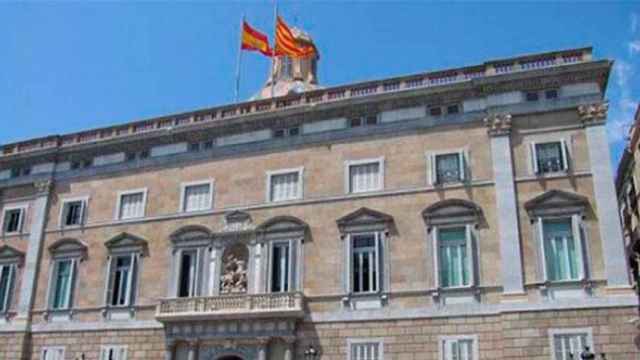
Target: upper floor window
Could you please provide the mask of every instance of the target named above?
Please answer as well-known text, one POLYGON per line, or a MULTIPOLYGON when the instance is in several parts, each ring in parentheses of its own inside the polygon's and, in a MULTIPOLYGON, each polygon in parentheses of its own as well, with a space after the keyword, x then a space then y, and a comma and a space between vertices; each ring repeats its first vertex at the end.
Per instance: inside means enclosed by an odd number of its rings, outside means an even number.
POLYGON ((384 360, 384 347, 382 339, 349 339, 348 341, 349 353, 348 360, 384 360))
POLYGON ((539 95, 537 91, 530 91, 532 92, 527 92, 525 95, 526 100, 531 102, 534 101, 538 101, 539 99, 539 95))
POLYGON ((300 135, 300 127, 296 126, 294 127, 277 129, 273 131, 273 137, 276 138, 281 138, 289 136, 295 136, 300 135))
POLYGON ((584 279, 587 273, 585 244, 583 240, 582 217, 589 200, 582 196, 557 190, 551 190, 526 202, 525 207, 532 221, 536 226, 539 245, 541 281, 554 283, 558 282, 577 281, 584 279))
POLYGON ((21 233, 23 229, 27 206, 25 205, 17 205, 15 206, 6 206, 3 211, 2 224, 2 228, 3 234, 12 234, 21 233))
MULTIPOLYGON (((206 275, 208 264, 207 257, 211 256, 209 250, 211 247, 211 234, 208 229, 200 226, 189 226, 180 229, 171 235, 171 239, 174 248, 173 253, 172 274, 170 288, 170 296, 175 297, 192 297, 199 296, 206 292, 206 275)), ((211 287, 209 291, 214 290, 211 287)))
POLYGON ((430 116, 435 117, 441 116, 446 114, 447 115, 453 115, 457 114, 461 112, 461 105, 459 104, 451 104, 443 106, 436 105, 432 105, 428 106, 428 112, 430 116))
POLYGON ((581 353, 587 348, 592 349, 592 336, 590 328, 585 328, 583 329, 551 329, 550 331, 551 340, 553 345, 552 354, 552 360, 567 360, 578 359, 581 353))
POLYGON ((61 210, 60 219, 60 223, 61 227, 69 227, 82 225, 84 223, 87 199, 66 199, 68 200, 63 200, 63 204, 61 210))
POLYGON ((182 189, 181 212, 187 212, 208 210, 212 208, 213 198, 213 181, 206 181, 204 182, 197 182, 185 184, 182 185, 182 189))
POLYGON ((474 336, 447 336, 440 339, 440 351, 441 355, 440 360, 478 360, 477 353, 477 338, 474 336))
POLYGON ((275 171, 267 173, 268 193, 267 201, 273 202, 300 199, 302 198, 302 187, 303 183, 302 178, 303 171, 302 167, 297 169, 291 169, 275 171))
POLYGON ((381 190, 384 188, 384 161, 383 157, 378 159, 351 161, 346 161, 346 166, 347 180, 345 185, 348 193, 356 193, 381 190))
POLYGON ((349 127, 354 128, 356 127, 367 126, 377 125, 379 122, 379 116, 375 114, 371 114, 373 115, 368 115, 364 116, 356 117, 349 119, 349 127))
POLYGON ((11 169, 11 177, 14 178, 22 176, 27 176, 31 174, 31 167, 16 167, 11 169))
POLYGON ((4 245, 6 246, 0 246, 0 314, 5 314, 10 310, 13 299, 17 270, 24 260, 24 253, 21 252, 11 247, 4 245))
POLYGON ((127 346, 117 345, 119 346, 113 345, 101 346, 100 360, 127 360, 127 346))
POLYGON ((65 354, 65 348, 62 346, 47 346, 42 349, 41 356, 41 360, 64 360, 65 354))
POLYGON ((73 306, 74 291, 76 279, 77 265, 82 259, 86 258, 87 247, 76 239, 63 239, 56 242, 48 248, 51 254, 51 261, 49 285, 48 298, 48 308, 52 310, 70 310, 73 306))
POLYGON ((545 91, 545 98, 548 99, 554 99, 558 98, 558 90, 556 89, 550 89, 545 91))
POLYGON ((429 178, 431 184, 435 185, 462 182, 466 180, 467 173, 466 169, 467 163, 464 149, 458 151, 434 153, 432 154, 426 154, 431 164, 429 178))
POLYGON ((109 253, 105 294, 105 302, 108 307, 126 307, 135 304, 136 298, 141 257, 147 252, 147 242, 139 237, 127 233, 123 233, 115 237, 105 243, 109 253))
POLYGON ((372 233, 352 235, 351 239, 352 247, 352 267, 351 271, 352 277, 352 289, 353 293, 364 293, 377 292, 379 288, 380 262, 379 264, 380 254, 379 239, 380 233, 372 233))
POLYGON ((568 151, 564 140, 559 141, 556 141, 540 143, 532 143, 533 167, 534 173, 539 174, 551 173, 563 171, 568 171, 568 151))
POLYGON ((120 220, 139 218, 144 217, 146 204, 147 193, 147 189, 142 189, 138 190, 133 190, 119 193, 118 197, 117 214, 117 219, 120 220))
POLYGON ((471 282, 472 251, 471 248, 471 231, 470 226, 444 228, 437 230, 437 242, 438 252, 440 285, 445 288, 470 286, 471 282))

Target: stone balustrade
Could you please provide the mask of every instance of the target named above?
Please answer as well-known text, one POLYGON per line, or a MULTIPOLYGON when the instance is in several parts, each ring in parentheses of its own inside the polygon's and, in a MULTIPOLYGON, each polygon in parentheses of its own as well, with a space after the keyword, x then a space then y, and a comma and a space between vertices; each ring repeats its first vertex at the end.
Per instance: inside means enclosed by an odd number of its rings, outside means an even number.
POLYGON ((162 299, 157 307, 156 318, 159 321, 204 319, 233 318, 284 316, 298 317, 303 315, 303 294, 299 292, 289 293, 247 294, 236 294, 205 297, 175 298, 162 299))

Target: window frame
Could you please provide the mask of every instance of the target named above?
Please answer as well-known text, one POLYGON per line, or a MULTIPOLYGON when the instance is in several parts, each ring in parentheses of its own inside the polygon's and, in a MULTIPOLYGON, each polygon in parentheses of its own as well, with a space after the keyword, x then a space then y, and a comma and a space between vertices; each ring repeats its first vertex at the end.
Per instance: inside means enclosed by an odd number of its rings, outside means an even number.
POLYGON ((585 327, 583 328, 554 328, 548 329, 549 346, 552 360, 564 360, 557 358, 555 348, 555 343, 556 337, 562 336, 575 335, 586 335, 587 341, 591 351, 595 353, 593 337, 593 329, 590 327, 585 327))
POLYGON ((146 218, 146 208, 147 204, 148 188, 140 188, 136 189, 120 191, 117 194, 117 198, 116 209, 114 217, 115 221, 129 221, 146 218), (124 196, 137 194, 142 193, 143 197, 142 201, 143 203, 142 210, 142 214, 138 216, 133 217, 121 218, 122 206, 122 199, 124 196))
POLYGON ((266 172, 266 193, 265 199, 267 203, 277 203, 291 201, 300 200, 304 199, 304 167, 302 166, 300 167, 283 169, 275 170, 271 170, 266 172), (297 190, 297 195, 295 198, 278 200, 273 200, 272 189, 273 184, 272 179, 274 176, 292 174, 296 172, 298 177, 297 190))
POLYGON ((109 360, 108 356, 108 352, 111 351, 117 351, 121 352, 124 351, 124 355, 121 359, 119 354, 117 360, 126 360, 128 356, 128 346, 126 345, 101 345, 100 350, 99 359, 102 360, 109 360))
POLYGON ((470 161, 469 150, 466 148, 448 149, 447 150, 429 151, 425 152, 425 154, 427 165, 427 174, 426 174, 428 185, 435 186, 442 186, 465 183, 471 180, 471 172, 469 169, 470 161), (444 182, 439 181, 437 170, 437 157, 439 156, 452 155, 457 153, 459 164, 459 177, 458 181, 444 182))
POLYGON ((46 355, 47 351, 62 351, 61 354, 61 358, 55 360, 64 360, 66 351, 65 346, 46 346, 41 349, 40 354, 40 359, 43 360, 47 360, 47 359, 46 355))
POLYGON ((478 255, 475 250, 478 247, 473 245, 474 239, 478 236, 473 234, 475 225, 469 222, 467 223, 463 223, 440 225, 433 225, 431 230, 432 234, 435 278, 436 288, 443 290, 472 289, 476 283, 476 267, 478 260, 478 255), (439 240, 440 231, 444 229, 455 229, 457 228, 464 228, 465 234, 465 242, 467 254, 468 280, 468 284, 456 286, 442 286, 441 272, 440 245, 440 238, 439 240))
POLYGON ((15 293, 15 288, 17 281, 17 272, 19 265, 19 263, 15 261, 9 261, 5 262, 0 262, 0 281, 4 267, 9 269, 9 274, 8 285, 6 289, 4 289, 4 303, 0 303, 0 314, 5 314, 9 312, 13 301, 13 297, 15 293))
POLYGON ((572 152, 569 145, 571 141, 565 138, 561 138, 556 140, 535 141, 531 141, 529 146, 531 170, 533 175, 538 176, 554 175, 566 173, 570 171, 571 169, 570 161, 572 156, 572 152), (562 165, 563 165, 561 170, 557 171, 542 172, 539 168, 538 159, 537 145, 553 144, 551 143, 559 143, 560 145, 562 165))
POLYGON ((67 312, 73 309, 74 296, 73 295, 75 288, 77 265, 79 258, 74 256, 60 256, 58 257, 53 257, 50 266, 49 285, 47 300, 47 310, 53 312, 67 312), (55 296, 58 284, 58 273, 61 262, 70 262, 70 276, 66 291, 65 289, 66 294, 63 307, 54 308, 55 296))
POLYGON ((457 341, 472 341, 472 357, 474 358, 469 360, 479 360, 479 346, 478 335, 455 335, 439 336, 438 341, 438 360, 454 360, 452 359, 448 359, 446 354, 444 350, 445 346, 448 342, 457 341))
POLYGON ((28 208, 28 204, 24 203, 20 203, 22 204, 17 204, 7 205, 3 207, 2 213, 2 217, 0 220, 0 231, 3 236, 15 235, 24 234, 24 229, 28 208), (19 221, 18 230, 9 232, 5 231, 5 225, 7 213, 18 209, 20 213, 19 217, 19 221))
MULTIPOLYGON (((384 267, 382 249, 382 243, 384 235, 384 231, 359 231, 357 232, 351 232, 346 236, 349 238, 345 239, 349 242, 349 266, 348 270, 349 284, 349 293, 354 296, 366 296, 379 294, 383 292, 382 279, 382 270, 384 267), (374 238, 374 244, 373 248, 374 253, 375 275, 375 289, 368 291, 360 291, 356 292, 354 287, 355 285, 354 279, 355 271, 353 259, 354 255, 354 237, 363 236, 368 236, 373 234, 374 238)), ((369 279, 371 282, 371 274, 369 279)), ((369 284, 370 288, 373 284, 369 284)))
POLYGON ((380 357, 375 360, 384 360, 385 356, 384 347, 384 338, 347 338, 347 360, 362 360, 352 356, 354 346, 363 345, 373 344, 377 344, 380 357))
POLYGON ((180 184, 180 206, 178 210, 179 213, 192 213, 211 210, 214 208, 213 203, 214 202, 215 180, 213 179, 206 179, 208 180, 203 180, 188 182, 184 182, 180 184), (209 205, 207 208, 192 210, 186 210, 186 202, 187 201, 186 194, 188 187, 201 186, 203 185, 209 185, 209 197, 208 199, 209 205))
POLYGON ((76 228, 81 227, 85 225, 88 206, 89 196, 82 196, 84 197, 62 198, 61 203, 60 210, 58 220, 59 228, 62 229, 76 228), (65 216, 66 210, 66 206, 70 203, 74 202, 80 202, 81 206, 80 223, 72 225, 66 225, 65 216))
POLYGON ((137 293, 139 286, 140 263, 141 253, 136 251, 126 252, 113 251, 115 252, 109 255, 108 260, 105 296, 105 306, 108 308, 127 308, 135 305, 135 303, 138 297, 137 293), (130 260, 126 282, 125 304, 113 304, 112 298, 113 299, 115 280, 115 275, 118 270, 117 261, 120 258, 124 258, 129 257, 130 260), (134 287, 134 281, 136 286, 134 287))
POLYGON ((357 194, 370 193, 378 191, 383 191, 385 188, 385 158, 383 157, 361 159, 355 160, 346 160, 344 163, 344 182, 345 194, 357 194), (379 168, 378 175, 379 179, 378 183, 378 187, 374 189, 360 190, 356 191, 351 188, 352 181, 351 180, 351 167, 372 164, 377 163, 379 168))
POLYGON ((588 260, 586 254, 586 244, 583 238, 583 227, 581 215, 577 213, 571 214, 545 215, 538 216, 535 222, 537 233, 538 245, 538 249, 540 256, 541 269, 544 282, 552 284, 563 284, 581 282, 587 279, 588 275, 587 268, 588 260), (572 235, 576 248, 576 252, 580 258, 577 259, 579 272, 577 279, 550 280, 548 272, 545 244, 544 221, 553 220, 562 220, 565 219, 570 219, 572 235))

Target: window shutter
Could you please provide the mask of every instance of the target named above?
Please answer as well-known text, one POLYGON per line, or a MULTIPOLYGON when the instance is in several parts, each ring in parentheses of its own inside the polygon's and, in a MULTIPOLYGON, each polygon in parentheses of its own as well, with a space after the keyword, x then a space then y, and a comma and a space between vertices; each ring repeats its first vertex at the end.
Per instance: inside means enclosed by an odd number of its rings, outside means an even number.
POLYGON ((564 140, 566 139, 561 139, 561 152, 563 164, 563 169, 564 171, 568 171, 570 167, 569 160, 570 162, 569 155, 568 146, 566 141, 564 140))
POLYGON ((545 238, 543 222, 541 218, 538 218, 536 222, 537 222, 536 227, 537 225, 538 238, 540 249, 541 258, 540 261, 541 267, 542 281, 547 281, 548 277, 547 272, 547 260, 545 246, 545 241, 544 236, 545 238))
POLYGON ((115 260, 111 255, 107 257, 107 264, 105 276, 105 280, 104 301, 106 307, 112 305, 111 302, 113 287, 113 278, 111 270, 112 266, 112 262, 115 260))
POLYGON ((353 293, 352 284, 353 271, 352 266, 352 254, 351 235, 346 235, 344 240, 345 252, 345 256, 346 258, 344 262, 346 268, 344 273, 345 279, 345 285, 346 289, 345 289, 347 293, 353 293))
POLYGON ((431 231, 432 237, 433 251, 432 251, 434 258, 434 279, 435 287, 438 288, 440 287, 440 264, 439 254, 438 231, 438 227, 433 227, 431 231))
POLYGON ((74 284, 76 278, 77 264, 76 266, 77 262, 76 258, 71 260, 70 271, 70 278, 68 282, 67 287, 65 303, 65 309, 69 309, 72 307, 73 301, 73 291, 75 287, 74 284))
POLYGON ((378 292, 382 290, 381 282, 382 278, 382 247, 383 247, 381 239, 381 233, 376 231, 375 236, 375 268, 376 273, 375 282, 376 287, 371 290, 378 292))
POLYGON ((437 169, 436 158, 434 154, 428 154, 427 159, 430 171, 429 172, 429 184, 432 185, 436 185, 437 183, 437 169))
POLYGON ((292 292, 298 290, 298 283, 297 279, 298 275, 297 267, 298 261, 297 256, 298 252, 297 250, 298 244, 298 240, 294 239, 289 241, 289 279, 287 292, 292 292))
POLYGON ((459 167, 460 181, 462 182, 466 181, 467 173, 467 168, 466 170, 467 165, 466 162, 465 151, 461 149, 458 153, 459 163, 459 167))
POLYGON ((477 274, 476 270, 477 266, 477 261, 479 258, 478 249, 478 245, 476 239, 476 235, 472 225, 468 224, 466 226, 467 246, 469 274, 469 285, 477 285, 479 282, 477 278, 477 274))
POLYGON ((126 360, 127 356, 127 348, 123 346, 119 348, 119 354, 117 358, 119 360, 126 360))
POLYGON ((133 294, 132 288, 135 268, 136 268, 136 254, 132 253, 130 256, 129 268, 127 272, 126 287, 127 285, 125 296, 125 306, 130 306, 133 294))
POLYGON ((583 240, 582 236, 581 225, 581 221, 580 216, 576 214, 571 217, 572 227, 572 231, 576 248, 576 255, 579 257, 576 260, 578 264, 579 274, 579 279, 582 280, 586 278, 586 260, 584 248, 586 245, 583 240))
POLYGON ((532 169, 534 174, 538 174, 539 172, 537 157, 536 144, 535 142, 531 142, 530 145, 531 159, 532 169))

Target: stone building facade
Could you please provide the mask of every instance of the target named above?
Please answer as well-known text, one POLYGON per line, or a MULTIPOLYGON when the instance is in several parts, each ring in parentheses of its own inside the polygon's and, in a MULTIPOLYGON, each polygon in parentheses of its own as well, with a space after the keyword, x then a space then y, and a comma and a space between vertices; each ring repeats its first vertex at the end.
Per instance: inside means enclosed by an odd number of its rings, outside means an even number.
POLYGON ((35 139, 3 146, 0 158, 0 203, 2 232, 0 242, 0 359, 91 359, 262 360, 270 359, 377 360, 567 359, 587 346, 613 360, 638 358, 631 322, 637 303, 630 282, 605 129, 607 109, 604 97, 612 61, 593 59, 590 47, 503 59, 472 66, 328 88, 287 86, 315 78, 315 65, 291 62, 272 96, 266 90, 250 101, 72 134, 35 139))

